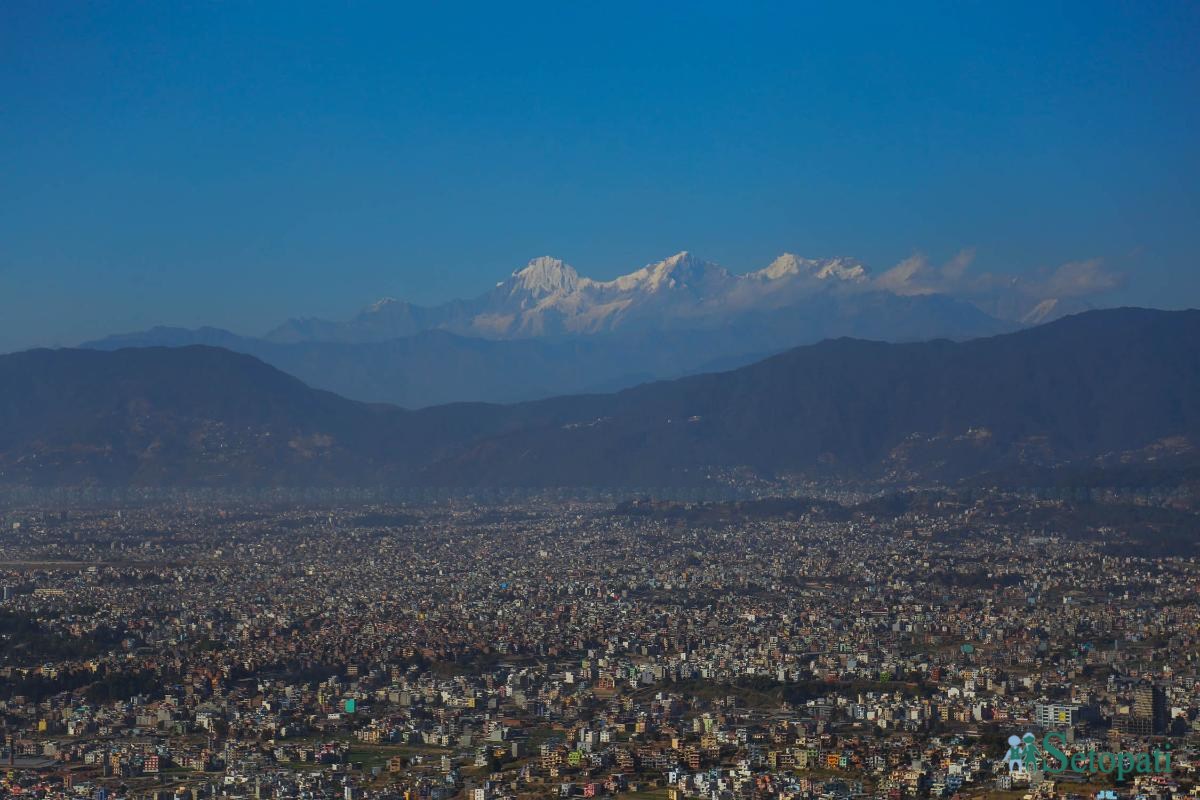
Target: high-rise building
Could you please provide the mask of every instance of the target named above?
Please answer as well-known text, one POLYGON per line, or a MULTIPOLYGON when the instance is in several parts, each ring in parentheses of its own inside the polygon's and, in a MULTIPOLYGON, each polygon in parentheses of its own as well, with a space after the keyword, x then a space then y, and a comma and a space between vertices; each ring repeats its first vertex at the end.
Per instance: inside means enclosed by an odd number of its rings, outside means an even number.
POLYGON ((1150 683, 1142 683, 1134 687, 1132 702, 1129 714, 1118 717, 1115 721, 1119 729, 1126 733, 1142 736, 1147 736, 1165 732, 1167 725, 1166 695, 1160 688, 1150 683))
POLYGON ((1161 733, 1166 730, 1167 721, 1166 698, 1161 688, 1149 683, 1135 686, 1132 711, 1133 716, 1142 720, 1149 720, 1152 733, 1161 733))

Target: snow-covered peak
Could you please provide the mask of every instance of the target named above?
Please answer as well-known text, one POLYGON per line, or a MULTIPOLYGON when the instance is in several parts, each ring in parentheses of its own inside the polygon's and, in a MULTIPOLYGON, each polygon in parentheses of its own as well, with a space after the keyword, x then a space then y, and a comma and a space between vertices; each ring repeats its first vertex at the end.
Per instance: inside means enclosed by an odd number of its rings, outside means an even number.
POLYGON ((867 280, 867 272, 865 267, 860 263, 851 259, 843 258, 832 258, 824 261, 816 273, 817 277, 821 279, 827 279, 831 278, 851 282, 861 282, 867 280))
POLYGON ((647 267, 646 288, 655 291, 664 285, 672 288, 676 285, 685 281, 702 267, 701 262, 685 250, 675 254, 662 261, 647 267))
POLYGON ((758 277, 773 280, 803 273, 811 273, 811 260, 804 260, 790 253, 783 253, 773 261, 765 268, 753 274, 758 277))
POLYGON ((687 251, 682 251, 662 261, 650 264, 634 272, 616 279, 608 285, 624 291, 635 290, 654 292, 661 290, 688 286, 693 287, 700 282, 710 278, 728 278, 728 273, 718 265, 698 259, 687 251))
POLYGON ((578 287, 580 280, 578 273, 569 265, 561 260, 548 256, 543 256, 531 260, 523 269, 513 272, 511 280, 514 290, 520 289, 536 297, 540 297, 557 293, 570 293, 578 287))
POLYGON ((672 270, 682 265, 686 265, 699 263, 697 259, 687 250, 683 250, 673 255, 654 265, 655 267, 666 270, 672 270))
POLYGON ((807 276, 820 280, 827 280, 831 279, 854 282, 860 282, 866 279, 866 269, 858 262, 848 258, 814 259, 802 258, 790 253, 783 253, 765 268, 750 275, 759 279, 774 280, 795 276, 807 276))
POLYGON ((391 297, 383 297, 370 304, 364 308, 362 313, 369 314, 377 313, 399 303, 398 299, 391 297))

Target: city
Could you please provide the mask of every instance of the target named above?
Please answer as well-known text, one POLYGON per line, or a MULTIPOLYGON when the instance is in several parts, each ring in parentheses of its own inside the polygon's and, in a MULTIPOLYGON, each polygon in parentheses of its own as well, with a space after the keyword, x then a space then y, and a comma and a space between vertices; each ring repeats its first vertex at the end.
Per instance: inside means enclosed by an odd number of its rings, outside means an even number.
POLYGON ((516 798, 520 797, 835 798, 1087 796, 1116 786, 1109 774, 1008 768, 1008 736, 1061 730, 1068 752, 1170 750, 1169 769, 1122 782, 1140 797, 1175 797, 1193 790, 1200 707, 1200 566, 1193 555, 1142 557, 1012 519, 1013 506, 1062 506, 1062 502, 981 494, 972 501, 941 500, 888 517, 875 505, 806 501, 715 504, 574 501, 487 506, 461 500, 426 506, 223 508, 155 505, 109 510, 12 510, 0 558, 4 587, 0 695, 9 764, 5 790, 25 796, 298 797, 516 798))
POLYGON ((1200 800, 1200 1, 924 2, 414 2, 2 0, 0 25, 0 800, 1200 800))

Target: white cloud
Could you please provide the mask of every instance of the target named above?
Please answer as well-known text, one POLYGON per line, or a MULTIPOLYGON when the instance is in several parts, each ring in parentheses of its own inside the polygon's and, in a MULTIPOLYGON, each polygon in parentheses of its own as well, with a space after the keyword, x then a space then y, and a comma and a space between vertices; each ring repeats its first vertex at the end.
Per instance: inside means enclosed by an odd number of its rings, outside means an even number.
POLYGON ((1068 262, 1055 269, 1040 285, 1047 296, 1056 297, 1080 297, 1101 294, 1119 288, 1123 281, 1121 276, 1105 269, 1100 258, 1083 261, 1068 262))
POLYGON ((875 287, 901 295, 924 294, 938 291, 932 284, 937 282, 929 280, 933 277, 926 256, 918 253, 911 256, 880 275, 873 282, 875 287))
POLYGON ((931 265, 927 256, 921 253, 915 253, 880 275, 874 280, 874 287, 904 295, 939 293, 954 293, 964 282, 967 271, 974 259, 975 253, 974 249, 965 249, 958 252, 954 257, 939 268, 935 268, 931 265))
POLYGON ((1123 276, 1108 269, 1101 259, 1074 261, 1028 276, 987 272, 974 274, 970 271, 975 255, 974 249, 964 249, 940 267, 934 266, 925 254, 915 253, 873 279, 870 284, 872 288, 906 296, 925 294, 943 294, 969 301, 989 313, 1002 318, 1020 320, 1038 307, 1054 309, 1056 314, 1070 313, 1090 307, 1087 300, 1119 288, 1123 283, 1123 276))

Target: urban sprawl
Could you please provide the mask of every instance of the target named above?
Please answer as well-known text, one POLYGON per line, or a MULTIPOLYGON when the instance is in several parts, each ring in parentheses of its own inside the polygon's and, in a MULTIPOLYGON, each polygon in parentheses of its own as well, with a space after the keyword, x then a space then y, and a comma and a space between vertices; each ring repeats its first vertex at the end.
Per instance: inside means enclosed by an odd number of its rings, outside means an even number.
POLYGON ((828 504, 793 504, 778 514, 695 513, 683 504, 578 501, 282 508, 158 502, 121 508, 15 508, 4 512, 0 548, 0 759, 0 795, 36 798, 401 798, 411 800, 622 797, 664 800, 849 800, 853 798, 1166 798, 1195 795, 1200 733, 1200 566, 1192 557, 1141 555, 1018 521, 986 496, 925 511, 828 513, 828 504), (1104 770, 1104 754, 1154 755, 1153 770, 1104 770), (1026 733, 1036 749, 1049 733, 1066 766, 1043 749, 1025 759, 1026 733))

